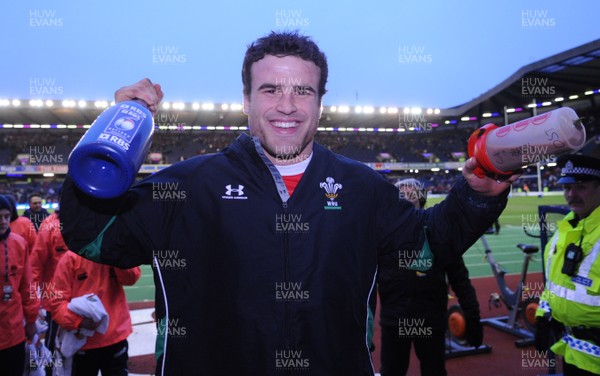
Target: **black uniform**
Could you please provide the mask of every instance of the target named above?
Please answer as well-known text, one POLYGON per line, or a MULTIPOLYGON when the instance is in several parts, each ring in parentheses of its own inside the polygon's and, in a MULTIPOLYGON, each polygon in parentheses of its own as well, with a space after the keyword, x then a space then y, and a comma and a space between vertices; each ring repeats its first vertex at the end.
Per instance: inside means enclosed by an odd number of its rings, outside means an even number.
POLYGON ((441 265, 453 260, 479 238, 506 205, 506 197, 483 197, 472 190, 462 178, 444 202, 426 211, 418 211, 407 201, 399 200, 397 189, 364 164, 339 156, 315 144, 311 161, 290 199, 278 172, 265 156, 257 140, 243 134, 229 148, 218 154, 197 157, 176 164, 138 183, 123 197, 111 201, 91 199, 77 190, 68 178, 65 184, 61 204, 64 238, 70 249, 90 259, 123 267, 153 262, 156 287, 156 303, 159 326, 157 373, 208 375, 277 375, 297 373, 332 376, 374 375, 366 339, 367 305, 376 277, 377 255, 422 245, 425 236, 419 229, 425 224, 438 229, 431 240, 445 247, 434 250, 441 265))
POLYGON ((421 375, 445 375, 445 332, 447 328, 448 281, 456 294, 469 324, 468 329, 477 333, 469 333, 478 338, 477 346, 481 344, 482 329, 479 320, 479 307, 475 290, 470 282, 468 271, 462 258, 446 266, 444 271, 436 267, 424 273, 399 267, 398 259, 389 255, 381 256, 378 283, 381 305, 380 321, 382 336, 381 350, 382 376, 396 376, 405 375, 409 367, 411 344, 414 344, 416 354, 420 362, 421 375))

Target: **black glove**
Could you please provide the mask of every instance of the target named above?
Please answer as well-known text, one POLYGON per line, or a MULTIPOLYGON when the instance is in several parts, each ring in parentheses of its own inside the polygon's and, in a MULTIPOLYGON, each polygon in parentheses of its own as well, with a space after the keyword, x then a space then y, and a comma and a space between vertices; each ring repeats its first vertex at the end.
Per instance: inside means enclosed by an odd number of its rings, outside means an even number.
POLYGON ((474 347, 477 348, 482 345, 483 337, 483 325, 481 324, 479 315, 475 315, 477 316, 466 317, 466 334, 465 336, 469 344, 474 347))
POLYGON ((545 314, 543 317, 536 317, 535 343, 535 347, 537 351, 542 352, 549 350, 550 344, 551 326, 549 314, 545 314))

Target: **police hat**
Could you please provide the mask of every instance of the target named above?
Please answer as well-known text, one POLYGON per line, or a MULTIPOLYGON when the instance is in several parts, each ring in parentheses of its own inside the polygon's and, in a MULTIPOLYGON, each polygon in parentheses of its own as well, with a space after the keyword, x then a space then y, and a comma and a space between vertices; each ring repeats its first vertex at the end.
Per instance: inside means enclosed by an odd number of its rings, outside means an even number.
POLYGON ((576 154, 567 154, 569 155, 564 155, 558 158, 557 163, 561 170, 560 179, 558 180, 558 184, 569 184, 588 181, 596 179, 600 179, 600 159, 588 156, 576 154))

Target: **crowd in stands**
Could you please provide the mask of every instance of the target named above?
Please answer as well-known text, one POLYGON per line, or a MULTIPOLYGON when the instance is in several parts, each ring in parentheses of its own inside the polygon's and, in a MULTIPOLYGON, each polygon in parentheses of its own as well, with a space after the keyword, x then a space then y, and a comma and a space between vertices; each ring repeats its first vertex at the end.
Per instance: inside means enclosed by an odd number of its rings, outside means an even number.
MULTIPOLYGON (((471 130, 459 129, 449 130, 407 133, 399 132, 318 132, 316 139, 318 143, 337 153, 365 162, 439 162, 456 160, 451 153, 466 151, 466 142, 471 130), (386 154, 390 156, 381 157, 386 154)), ((70 152, 75 146, 83 134, 85 130, 41 130, 3 130, 0 134, 0 165, 31 164, 28 155, 45 150, 60 156, 66 161, 70 152)), ((232 131, 158 131, 154 134, 151 152, 161 153, 162 157, 160 161, 148 161, 148 163, 156 163, 169 164, 198 155, 218 152, 228 146, 241 132, 232 131)))
MULTIPOLYGON (((363 162, 435 162, 460 161, 467 149, 467 141, 476 126, 475 122, 472 126, 464 128, 456 125, 444 125, 426 130, 420 130, 401 132, 318 132, 316 138, 317 142, 335 152, 363 162)), ((51 129, 3 129, 0 133, 0 165, 30 164, 27 157, 32 151, 41 150, 45 147, 51 148, 51 152, 61 157, 66 161, 70 152, 84 133, 85 129, 67 129, 63 130, 51 129), (18 159, 19 155, 25 158, 18 159)), ((231 143, 242 131, 200 131, 182 130, 170 131, 157 130, 154 135, 151 152, 160 153, 160 159, 150 160, 146 163, 170 164, 198 155, 221 151, 231 143)), ((600 110, 598 108, 580 112, 584 120, 588 136, 600 134, 599 115, 600 110)))
MULTIPOLYGON (((414 178, 423 183, 428 192, 434 194, 447 194, 461 173, 457 171, 449 171, 448 173, 444 172, 420 172, 417 174, 411 173, 398 175, 388 178, 393 181, 399 179, 414 178)), ((538 184, 537 171, 535 167, 529 167, 524 170, 521 178, 513 184, 513 189, 517 192, 538 192, 538 184)), ((550 191, 559 191, 563 189, 557 182, 560 175, 560 169, 556 166, 542 170, 540 175, 542 184, 541 192, 550 191)))
MULTIPOLYGON (((467 149, 467 140, 476 127, 474 123, 472 127, 460 128, 455 125, 445 125, 424 131, 388 132, 317 132, 316 141, 334 152, 365 162, 435 162, 458 161, 467 149)), ((51 147, 53 153, 61 156, 65 159, 84 133, 84 129, 66 130, 40 130, 26 129, 12 130, 4 129, 0 134, 0 165, 26 164, 30 162, 26 157, 32 150, 41 150, 45 147, 51 147), (18 159, 19 154, 26 158, 18 159)), ((177 130, 175 131, 157 131, 154 136, 151 151, 161 155, 160 159, 146 161, 150 163, 170 164, 198 155, 221 151, 231 143, 240 133, 235 131, 205 131, 177 130)), ((582 112, 588 136, 600 134, 599 115, 600 110, 582 112)))
POLYGON ((54 179, 41 179, 31 178, 26 180, 14 179, 0 181, 0 194, 13 195, 17 203, 22 204, 28 202, 28 197, 33 193, 40 193, 45 203, 58 203, 59 199, 59 195, 63 180, 58 178, 54 179))
MULTIPOLYGON (((444 125, 425 131, 388 132, 318 132, 316 138, 318 143, 339 154, 364 162, 429 162, 464 161, 469 136, 476 127, 460 128, 455 125, 444 125)), ((22 165, 31 164, 30 153, 53 153, 57 160, 62 160, 65 165, 70 152, 84 134, 85 129, 3 129, 0 133, 0 165, 22 165)), ((199 155, 219 152, 228 146, 240 133, 235 131, 195 131, 187 130, 167 131, 157 130, 154 135, 151 153, 156 153, 153 159, 148 159, 145 163, 156 164, 170 164, 199 155)), ((11 184, 6 181, 0 182, 0 193, 12 192, 19 203, 24 203, 31 192, 41 192, 48 202, 56 202, 61 180, 40 179, 32 177, 26 181, 11 179, 11 184)), ((424 182, 431 193, 444 193, 448 191, 456 179, 458 172, 420 173, 418 178, 424 182)), ((579 113, 584 119, 588 137, 600 134, 600 108, 595 108, 579 113)), ((535 169, 528 169, 520 180, 522 190, 538 191, 538 184, 535 169)), ((542 190, 558 190, 556 169, 542 170, 542 190)), ((403 177, 415 177, 408 173, 403 177)))

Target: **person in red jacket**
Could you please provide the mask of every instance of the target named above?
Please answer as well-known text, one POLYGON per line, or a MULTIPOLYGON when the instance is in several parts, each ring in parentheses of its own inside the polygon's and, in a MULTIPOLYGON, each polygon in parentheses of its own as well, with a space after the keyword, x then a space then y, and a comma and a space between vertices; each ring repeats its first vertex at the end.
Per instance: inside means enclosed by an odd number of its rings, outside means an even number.
POLYGON ((142 274, 139 267, 128 269, 121 269, 92 262, 72 252, 68 252, 60 259, 50 285, 50 299, 46 301, 47 307, 50 311, 53 319, 64 329, 70 331, 81 329, 89 329, 94 330, 98 324, 69 310, 68 306, 71 299, 92 293, 99 297, 109 317, 109 323, 105 335, 97 332, 92 336, 87 338, 86 344, 73 356, 72 376, 97 375, 100 370, 103 375, 127 375, 128 347, 127 337, 132 333, 132 324, 125 294, 122 285, 134 285, 142 274))
MULTIPOLYGON (((61 234, 61 226, 59 218, 59 210, 44 219, 39 226, 35 243, 31 252, 32 290, 37 292, 39 295, 41 307, 47 310, 45 318, 48 328, 45 335, 45 344, 52 354, 55 348, 55 339, 58 327, 47 307, 47 302, 51 294, 51 281, 59 261, 67 252, 68 248, 65 243, 61 234)), ((51 371, 47 370, 48 375, 51 371)))
POLYGON ((42 196, 39 192, 35 192, 29 195, 29 208, 24 211, 23 216, 29 218, 34 225, 36 232, 39 231, 39 227, 41 223, 50 214, 43 206, 43 201, 42 196))
POLYGON ((16 201, 12 195, 5 195, 6 199, 8 200, 12 207, 11 221, 10 226, 12 232, 21 236, 27 241, 29 248, 30 253, 34 246, 36 238, 36 230, 35 226, 28 217, 19 216, 17 212, 16 201))
POLYGON ((68 250, 61 233, 61 226, 57 211, 43 220, 40 225, 36 240, 31 253, 32 257, 31 264, 32 269, 33 283, 40 289, 42 307, 46 308, 45 303, 47 300, 47 290, 59 261, 66 254, 68 250))
POLYGON ((0 196, 0 271, 2 290, 0 301, 0 363, 3 375, 12 376, 20 376, 24 373, 25 357, 25 338, 32 339, 36 331, 35 322, 39 308, 39 304, 36 294, 30 294, 31 272, 29 262, 29 250, 26 241, 20 236, 11 232, 10 223, 13 208, 5 197, 0 196), (25 329, 23 323, 25 319, 25 329))

